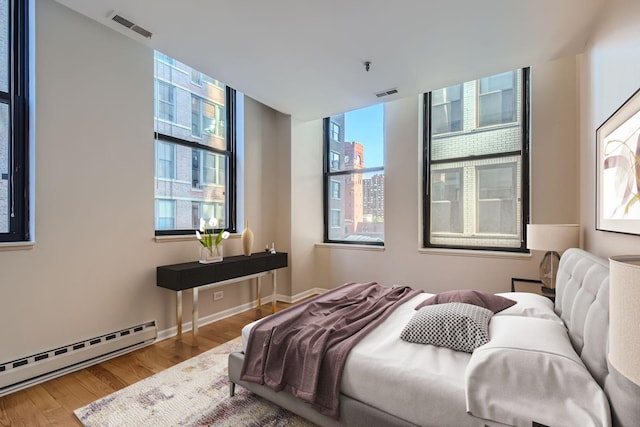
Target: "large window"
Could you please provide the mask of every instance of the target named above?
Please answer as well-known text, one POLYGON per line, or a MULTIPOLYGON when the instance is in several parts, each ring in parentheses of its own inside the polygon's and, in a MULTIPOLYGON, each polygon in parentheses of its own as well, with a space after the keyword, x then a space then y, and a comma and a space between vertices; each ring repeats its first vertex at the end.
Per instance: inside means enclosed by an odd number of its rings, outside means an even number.
POLYGON ((528 177, 529 111, 529 69, 507 72, 434 91, 424 95, 424 142, 425 146, 424 171, 424 247, 461 248, 513 251, 526 251, 523 228, 528 221, 529 200, 528 177))
POLYGON ((235 232, 235 125, 235 91, 202 73, 156 51, 154 73, 156 91, 155 96, 155 217, 156 235, 191 234, 199 224, 199 218, 216 218, 220 227, 235 232))
POLYGON ((384 109, 383 104, 373 106, 329 117, 324 122, 325 157, 324 184, 324 206, 325 242, 382 245, 384 241, 384 109))
POLYGON ((27 37, 28 33, 27 2, 16 0, 0 0, 0 242, 29 241, 28 204, 29 200, 28 181, 28 139, 27 130, 28 104, 28 70, 27 37))

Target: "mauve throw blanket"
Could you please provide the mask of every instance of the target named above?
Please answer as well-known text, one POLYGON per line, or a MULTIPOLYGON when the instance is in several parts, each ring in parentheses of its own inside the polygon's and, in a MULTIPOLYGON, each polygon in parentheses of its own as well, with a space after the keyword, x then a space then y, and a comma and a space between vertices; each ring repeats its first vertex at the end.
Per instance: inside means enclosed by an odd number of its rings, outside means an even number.
POLYGON ((390 315, 394 308, 421 292, 404 286, 388 288, 373 282, 364 284, 358 283, 348 283, 314 298, 305 303, 291 307, 266 318, 253 327, 248 339, 240 380, 266 385, 276 391, 286 390, 311 405, 320 412, 335 419, 339 418, 339 390, 344 365, 349 352, 366 334, 390 315))

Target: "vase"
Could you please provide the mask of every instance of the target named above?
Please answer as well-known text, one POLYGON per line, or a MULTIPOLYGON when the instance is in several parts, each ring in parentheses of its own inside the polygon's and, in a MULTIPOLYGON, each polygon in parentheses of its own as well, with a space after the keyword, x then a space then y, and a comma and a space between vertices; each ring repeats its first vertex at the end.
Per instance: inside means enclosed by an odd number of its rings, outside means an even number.
POLYGON ((223 260, 223 245, 212 246, 210 249, 201 245, 200 249, 200 254, 199 263, 206 264, 220 262, 223 260))
POLYGON ((246 256, 250 256, 252 252, 252 249, 254 241, 254 235, 252 231, 249 227, 248 219, 245 226, 245 227, 241 235, 242 246, 243 250, 243 254, 246 256))

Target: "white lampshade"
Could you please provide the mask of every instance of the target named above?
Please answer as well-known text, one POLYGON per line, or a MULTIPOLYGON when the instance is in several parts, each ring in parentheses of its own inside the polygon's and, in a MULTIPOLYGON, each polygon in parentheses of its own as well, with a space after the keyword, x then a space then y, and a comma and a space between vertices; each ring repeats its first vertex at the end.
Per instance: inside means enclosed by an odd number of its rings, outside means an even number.
POLYGON ((640 385, 640 255, 612 256, 609 261, 610 269, 610 288, 609 359, 612 365, 622 374, 636 384, 640 385))
POLYGON ((532 250, 553 251, 560 253, 564 252, 566 249, 579 246, 579 240, 580 226, 577 224, 529 224, 527 227, 527 248, 532 250))

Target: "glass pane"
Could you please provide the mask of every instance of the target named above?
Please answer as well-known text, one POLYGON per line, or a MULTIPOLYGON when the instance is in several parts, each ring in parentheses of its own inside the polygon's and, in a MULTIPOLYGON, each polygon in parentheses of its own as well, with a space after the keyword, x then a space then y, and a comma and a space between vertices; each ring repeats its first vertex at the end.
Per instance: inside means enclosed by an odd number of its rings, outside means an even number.
POLYGON ((8 92, 9 64, 9 22, 8 17, 9 13, 8 0, 0 0, 0 91, 8 92))
POLYGON ((516 81, 516 75, 514 71, 503 73, 479 80, 478 117, 479 126, 488 126, 514 122, 516 119, 515 96, 514 85, 516 81))
POLYGON ((0 104, 0 232, 8 232, 10 215, 9 208, 10 204, 9 189, 10 168, 9 155, 8 109, 7 104, 0 104))
POLYGON ((384 166, 384 109, 382 103, 373 106, 330 117, 329 130, 330 150, 339 154, 342 158, 338 170, 350 170, 384 166))
POLYGON ((328 183, 329 193, 329 210, 328 214, 329 222, 329 239, 357 242, 384 242, 384 173, 381 171, 369 173, 356 173, 345 175, 331 176, 328 183))
MULTIPOLYGON (((194 206, 198 207, 198 215, 208 219, 215 215, 220 227, 227 228, 226 208, 227 164, 227 156, 211 152, 205 149, 189 147, 165 141, 156 141, 156 165, 155 196, 157 200, 172 201, 175 214, 173 229, 187 230, 193 228, 194 206)), ((160 221, 157 215, 162 212, 157 211, 156 219, 158 225, 165 227, 169 224, 169 220, 160 221)), ((156 228, 161 231, 168 228, 156 228)))
POLYGON ((226 86, 218 81, 168 56, 156 51, 154 70, 154 77, 156 82, 155 109, 155 131, 162 134, 223 150, 227 150, 226 131, 226 86))
POLYGON ((480 93, 482 94, 494 91, 499 91, 507 89, 513 89, 514 75, 513 70, 508 72, 502 73, 492 76, 480 79, 480 93))
POLYGON ((483 167, 478 169, 478 187, 479 191, 478 210, 478 231, 482 233, 515 234, 516 230, 516 223, 515 219, 516 209, 516 164, 510 164, 508 165, 502 165, 483 167))
POLYGON ((462 169, 444 169, 440 170, 433 170, 431 177, 431 197, 432 201, 431 210, 431 228, 432 232, 458 233, 463 233, 463 182, 462 169))

